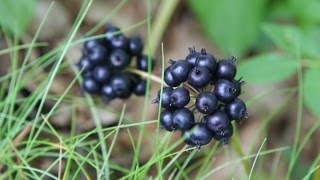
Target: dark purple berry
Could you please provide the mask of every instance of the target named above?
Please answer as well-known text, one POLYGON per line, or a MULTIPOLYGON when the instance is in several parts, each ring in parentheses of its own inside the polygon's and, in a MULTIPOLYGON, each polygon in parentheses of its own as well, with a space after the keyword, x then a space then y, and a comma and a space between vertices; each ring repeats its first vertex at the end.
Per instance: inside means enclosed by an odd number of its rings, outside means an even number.
POLYGON ((115 50, 111 51, 109 58, 109 63, 111 67, 116 69, 121 70, 128 66, 130 63, 131 58, 128 55, 124 50, 120 49, 113 49, 115 50))
POLYGON ((107 82, 110 78, 111 74, 109 69, 105 66, 97 66, 93 69, 93 73, 92 75, 94 79, 98 82, 103 83, 107 82))
POLYGON ((117 97, 124 98, 128 98, 131 94, 131 83, 130 79, 127 75, 123 74, 117 74, 113 76, 112 76, 110 80, 110 84, 112 88, 117 96, 117 97))
POLYGON ((182 87, 179 87, 175 89, 172 92, 170 98, 171 96, 171 102, 173 106, 177 108, 181 108, 185 106, 189 103, 190 99, 189 91, 186 89, 182 87))
POLYGON ((238 93, 236 88, 235 88, 233 83, 231 81, 223 79, 221 79, 217 81, 214 88, 214 92, 218 99, 223 102, 226 103, 233 101, 237 96, 238 93))
POLYGON ((98 82, 96 82, 93 78, 87 77, 89 78, 85 78, 84 77, 82 86, 84 90, 84 91, 92 94, 96 94, 100 92, 100 88, 101 88, 98 82))
POLYGON ((109 42, 109 47, 113 49, 121 49, 126 50, 128 46, 128 40, 125 36, 121 34, 121 35, 112 36, 114 37, 110 39, 109 42))
POLYGON ((85 40, 83 47, 85 51, 89 50, 98 45, 98 46, 102 44, 102 43, 101 39, 94 39, 86 41, 85 40))
POLYGON ((146 91, 146 84, 147 84, 146 80, 142 80, 138 81, 138 82, 134 84, 133 92, 137 95, 140 96, 145 95, 146 91))
POLYGON ((168 110, 163 110, 165 111, 161 112, 160 118, 160 122, 161 128, 163 128, 167 130, 168 131, 173 131, 174 129, 173 124, 174 126, 173 121, 173 117, 174 111, 168 110))
POLYGON ((183 82, 187 80, 188 78, 189 73, 192 68, 192 65, 188 63, 189 62, 182 60, 178 60, 180 61, 176 61, 172 66, 171 69, 171 73, 174 78, 181 82, 183 82))
POLYGON ((161 94, 161 88, 158 92, 158 94, 157 99, 153 100, 156 102, 154 103, 158 103, 160 102, 160 98, 161 98, 161 106, 165 108, 170 108, 172 104, 171 97, 171 93, 172 95, 173 88, 169 87, 164 87, 162 91, 162 97, 160 97, 161 94))
POLYGON ((143 49, 143 44, 142 40, 140 36, 135 36, 137 37, 133 37, 129 39, 129 53, 134 56, 137 56, 141 54, 143 49))
POLYGON ((117 27, 112 26, 108 26, 106 29, 105 34, 105 38, 108 44, 110 44, 110 42, 114 37, 115 36, 122 35, 122 33, 121 33, 119 28, 117 27))
POLYGON ((203 88, 207 86, 209 84, 211 76, 210 75, 210 71, 209 73, 208 69, 201 67, 194 67, 189 74, 188 79, 188 84, 195 88, 203 88))
POLYGON ((189 109, 185 108, 180 108, 182 109, 178 109, 174 112, 173 117, 174 129, 185 130, 189 129, 193 126, 195 122, 194 119, 194 115, 189 109))
POLYGON ((106 48, 100 45, 95 45, 97 46, 92 47, 88 52, 87 56, 92 63, 93 64, 102 64, 106 62, 107 56, 107 52, 106 48))
POLYGON ((189 145, 193 145, 198 147, 199 148, 204 145, 208 144, 211 140, 213 136, 213 134, 206 126, 206 124, 202 123, 197 123, 190 129, 185 131, 188 131, 183 133, 186 139, 189 139, 185 142, 189 145))
POLYGON ((83 74, 92 70, 94 66, 90 60, 85 56, 83 56, 77 64, 78 67, 81 72, 81 69, 83 74))
POLYGON ((235 77, 237 70, 235 64, 235 60, 236 60, 233 56, 233 58, 225 60, 220 60, 217 64, 216 73, 215 71, 215 76, 221 79, 226 79, 231 80, 235 77))
POLYGON ((231 119, 237 121, 235 122, 240 122, 245 118, 248 116, 248 115, 245 103, 241 100, 241 99, 237 98, 231 102, 227 104, 226 105, 226 111, 228 115, 231 119))
POLYGON ((109 101, 115 99, 117 95, 116 94, 111 85, 107 84, 106 84, 102 86, 101 93, 103 98, 109 101))
MULTIPOLYGON (((148 56, 146 55, 140 55, 142 56, 138 56, 137 59, 137 69, 147 72, 148 70, 148 56)), ((155 64, 155 60, 150 57, 151 68, 151 72, 154 68, 155 64)))
POLYGON ((232 82, 235 89, 235 95, 238 96, 241 94, 241 87, 244 83, 245 85, 245 81, 242 81, 242 77, 238 80, 233 79, 232 82))
POLYGON ((211 54, 206 52, 204 48, 203 50, 202 48, 201 53, 196 60, 196 64, 194 64, 198 67, 208 68, 206 69, 208 69, 210 73, 214 73, 217 65, 215 57, 211 54))
POLYGON ((214 93, 210 92, 203 92, 199 94, 196 99, 196 103, 195 104, 198 111, 204 114, 210 114, 216 110, 217 108, 218 101, 214 93))
POLYGON ((229 143, 229 141, 233 133, 233 127, 231 123, 229 123, 227 127, 224 130, 217 133, 214 133, 214 139, 221 142, 224 147, 226 147, 229 143))
POLYGON ((229 127, 230 120, 228 116, 225 112, 217 111, 215 111, 215 112, 205 117, 205 119, 204 119, 208 128, 214 133, 218 133, 222 132, 229 127))
POLYGON ((186 61, 193 66, 197 65, 196 64, 196 60, 201 53, 202 52, 196 52, 195 48, 193 47, 194 48, 189 48, 189 53, 185 59, 185 61, 186 61))
POLYGON ((173 77, 171 72, 171 68, 173 66, 168 67, 164 72, 164 80, 167 85, 171 87, 176 87, 180 85, 181 83, 181 82, 173 77))

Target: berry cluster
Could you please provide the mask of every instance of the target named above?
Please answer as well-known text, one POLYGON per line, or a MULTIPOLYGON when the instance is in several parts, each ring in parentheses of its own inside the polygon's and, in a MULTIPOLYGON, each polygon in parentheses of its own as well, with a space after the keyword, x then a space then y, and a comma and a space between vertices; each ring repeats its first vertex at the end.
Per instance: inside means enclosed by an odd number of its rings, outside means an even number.
POLYGON ((245 84, 241 79, 235 80, 236 73, 235 58, 225 59, 217 61, 215 57, 204 49, 198 52, 193 48, 189 48, 189 53, 185 59, 176 61, 172 60, 168 61, 171 65, 164 70, 164 80, 168 86, 158 91, 158 96, 153 102, 158 103, 164 108, 160 116, 160 126, 168 131, 181 130, 185 143, 191 146, 197 146, 198 148, 209 143, 213 137, 216 141, 221 141, 224 146, 228 144, 229 140, 233 133, 233 127, 230 121, 234 120, 238 123, 248 116, 245 103, 238 97, 241 92, 241 85, 245 84), (190 95, 189 89, 196 95, 190 95), (183 83, 186 86, 179 86, 183 83), (197 122, 195 119, 199 119, 197 122))
MULTIPOLYGON (((146 88, 146 80, 137 75, 124 71, 130 65, 133 58, 136 58, 135 67, 139 70, 148 72, 148 56, 143 54, 142 55, 143 45, 142 40, 140 36, 128 37, 121 33, 119 28, 108 24, 104 32, 105 36, 103 38, 86 41, 83 46, 83 54, 80 60, 77 64, 82 73, 83 82, 82 85, 82 90, 91 94, 97 94, 102 96, 105 100, 109 101, 116 98, 120 98, 125 99, 130 97, 133 91, 137 95, 141 96, 145 94, 146 88)), ((154 66, 154 60, 151 59, 151 70, 154 66)))

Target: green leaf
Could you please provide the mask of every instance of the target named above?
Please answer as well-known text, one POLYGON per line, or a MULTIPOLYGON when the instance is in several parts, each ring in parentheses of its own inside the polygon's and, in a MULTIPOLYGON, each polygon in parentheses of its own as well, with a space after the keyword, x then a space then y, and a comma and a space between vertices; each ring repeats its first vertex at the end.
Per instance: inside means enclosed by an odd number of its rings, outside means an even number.
POLYGON ((304 102, 308 109, 317 116, 319 116, 320 118, 320 85, 319 81, 320 73, 320 68, 310 68, 312 69, 308 69, 305 74, 303 83, 304 89, 304 102))
POLYGON ((247 52, 251 48, 253 44, 256 40, 260 29, 260 25, 263 14, 265 10, 265 0, 189 0, 189 5, 200 21, 204 29, 209 36, 217 45, 224 53, 240 56, 247 52))
POLYGON ((0 24, 2 28, 9 31, 15 35, 18 36, 22 35, 25 31, 32 18, 33 13, 35 5, 35 0, 1 0, 0 7, 0 24))
POLYGON ((269 54, 265 54, 254 57, 244 61, 238 65, 238 71, 237 75, 244 78, 244 80, 250 83, 262 84, 263 83, 273 83, 278 82, 284 80, 292 75, 296 72, 297 67, 297 63, 294 59, 289 56, 284 55, 275 53, 271 53, 269 54))
POLYGON ((303 31, 297 27, 295 26, 286 25, 272 24, 268 23, 263 25, 263 30, 277 46, 292 54, 292 55, 296 55, 299 48, 300 50, 301 48, 301 54, 303 57, 316 58, 320 58, 320 48, 319 44, 320 40, 320 30, 319 28, 307 30, 308 31, 303 31))

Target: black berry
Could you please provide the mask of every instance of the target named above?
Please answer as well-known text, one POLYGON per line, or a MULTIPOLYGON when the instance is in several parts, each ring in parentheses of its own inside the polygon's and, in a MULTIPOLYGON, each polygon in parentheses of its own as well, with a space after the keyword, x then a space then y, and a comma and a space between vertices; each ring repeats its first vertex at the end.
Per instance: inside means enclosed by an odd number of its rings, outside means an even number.
POLYGON ((133 91, 136 95, 140 96, 145 95, 146 91, 146 82, 147 84, 146 80, 141 80, 139 81, 135 84, 134 85, 133 91))
POLYGON ((228 116, 225 112, 217 111, 215 111, 215 112, 205 117, 205 121, 208 128, 214 133, 218 133, 222 132, 226 129, 227 129, 230 122, 230 120, 228 116))
POLYGON ((112 36, 114 37, 110 39, 109 42, 109 47, 115 49, 123 49, 123 50, 127 49, 128 45, 128 41, 126 37, 122 34, 120 35, 112 36))
POLYGON ((196 64, 196 60, 201 53, 202 52, 197 52, 194 47, 193 48, 189 48, 189 53, 185 59, 187 62, 193 66, 197 65, 196 64))
POLYGON ((235 77, 237 70, 235 64, 236 59, 233 56, 233 58, 225 60, 220 60, 217 64, 216 73, 215 71, 215 76, 222 79, 226 79, 231 80, 235 77))
POLYGON ((100 92, 100 88, 101 88, 98 82, 96 82, 93 78, 89 77, 88 78, 84 78, 83 81, 82 88, 83 86, 84 91, 89 93, 96 94, 100 92))
POLYGON ((197 148, 199 148, 204 145, 208 144, 211 140, 213 136, 213 134, 206 126, 206 124, 202 123, 196 123, 192 129, 187 130, 186 129, 187 133, 185 132, 184 134, 188 140, 186 141, 191 143, 188 145, 194 145, 199 147, 197 148))
POLYGON ((188 79, 188 84, 194 87, 195 88, 203 88, 207 86, 209 84, 211 76, 210 77, 210 73, 208 69, 201 67, 194 67, 189 74, 188 79))
MULTIPOLYGON (((148 70, 148 56, 146 55, 140 55, 142 56, 138 56, 137 59, 137 69, 147 72, 148 70)), ((151 58, 150 57, 151 68, 151 72, 154 68, 155 64, 155 60, 151 58)))
POLYGON ((204 50, 203 48, 201 51, 201 54, 197 57, 196 62, 195 66, 196 65, 198 67, 203 67, 208 69, 210 73, 211 72, 214 73, 217 65, 215 57, 211 54, 206 52, 205 48, 204 50))
POLYGON ((118 97, 122 98, 126 98, 130 96, 131 92, 131 82, 128 76, 124 74, 117 74, 113 76, 112 76, 110 80, 110 84, 112 88, 117 96, 118 97))
POLYGON ((241 100, 241 99, 237 98, 236 99, 226 105, 226 111, 228 115, 231 119, 237 121, 235 122, 240 122, 245 118, 248 116, 248 115, 245 103, 241 100))
POLYGON ((174 78, 181 82, 183 82, 187 80, 188 78, 189 73, 192 68, 192 65, 188 63, 189 62, 182 60, 178 60, 180 61, 176 61, 172 66, 171 69, 171 73, 174 78))
POLYGON ((217 108, 218 101, 214 93, 210 92, 203 92, 199 94, 196 99, 196 103, 195 104, 198 111, 204 114, 210 114, 216 110, 217 108))
POLYGON ((106 48, 100 45, 95 45, 97 46, 92 47, 88 52, 87 56, 92 63, 95 64, 104 64, 102 63, 106 62, 107 56, 107 52, 106 48))
POLYGON ((137 56, 141 54, 143 49, 143 44, 142 40, 140 36, 135 36, 137 37, 133 37, 129 39, 129 53, 134 56, 137 56))
POLYGON ((217 133, 214 133, 214 139, 221 142, 225 148, 229 143, 229 140, 233 133, 233 127, 231 123, 230 122, 224 130, 217 133))
POLYGON ((180 108, 182 109, 178 109, 174 112, 173 117, 174 129, 185 130, 190 129, 193 125, 195 121, 194 120, 194 115, 191 111, 186 108, 180 108))
POLYGON ((161 112, 160 118, 160 122, 161 128, 163 128, 167 130, 168 131, 172 131, 174 130, 173 117, 174 111, 168 110, 163 110, 165 111, 161 112))
POLYGON ((101 93, 103 98, 109 101, 112 100, 117 97, 117 96, 111 85, 107 84, 106 84, 102 86, 101 93))
POLYGON ((221 79, 217 81, 214 88, 214 92, 218 99, 223 102, 226 103, 230 102, 236 98, 238 93, 236 88, 235 88, 233 83, 231 81, 223 79, 221 79))
POLYGON ((96 66, 93 70, 93 74, 92 74, 94 79, 98 82, 103 83, 107 82, 110 78, 111 74, 109 69, 105 66, 96 66))
POLYGON ((94 66, 90 60, 85 56, 83 56, 77 64, 77 65, 80 71, 81 69, 82 71, 82 73, 84 73, 88 72, 92 70, 94 66))
POLYGON ((167 85, 172 87, 176 87, 180 85, 181 83, 181 82, 173 77, 171 72, 171 68, 173 66, 168 67, 164 72, 164 80, 167 85))
POLYGON ((109 59, 109 63, 111 67, 116 69, 121 70, 123 69, 130 64, 130 58, 126 52, 124 50, 120 49, 114 49, 110 54, 109 59))
MULTIPOLYGON (((164 87, 162 91, 161 104, 162 107, 166 108, 170 108, 172 104, 171 97, 171 93, 172 95, 173 88, 169 87, 164 87)), ((159 90, 158 93, 157 99, 154 101, 157 103, 159 103, 160 100, 161 90, 159 90)))
POLYGON ((179 87, 175 89, 172 92, 170 98, 171 96, 171 102, 173 106, 177 108, 181 108, 185 106, 189 103, 190 99, 189 91, 182 87, 179 87))

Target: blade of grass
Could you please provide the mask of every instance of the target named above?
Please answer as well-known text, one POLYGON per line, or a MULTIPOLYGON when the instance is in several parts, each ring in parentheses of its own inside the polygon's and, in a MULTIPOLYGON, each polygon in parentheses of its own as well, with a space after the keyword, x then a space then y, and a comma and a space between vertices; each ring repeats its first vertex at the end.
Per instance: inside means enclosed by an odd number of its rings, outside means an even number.
POLYGON ((268 138, 265 138, 262 143, 258 151, 258 153, 257 153, 252 165, 248 178, 250 180, 252 176, 254 167, 255 167, 256 162, 259 156, 263 146, 265 143, 267 139, 268 138))

